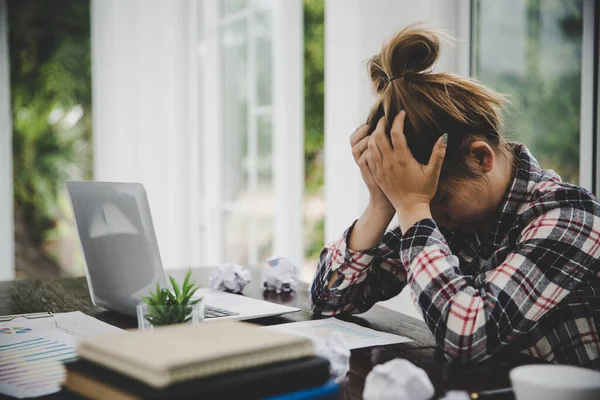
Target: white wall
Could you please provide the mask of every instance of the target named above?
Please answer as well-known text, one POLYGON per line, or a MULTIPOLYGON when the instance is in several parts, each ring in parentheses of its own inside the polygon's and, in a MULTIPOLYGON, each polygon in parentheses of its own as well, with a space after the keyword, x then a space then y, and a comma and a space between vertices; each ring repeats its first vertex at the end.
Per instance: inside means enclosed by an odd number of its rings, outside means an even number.
MULTIPOLYGON (((368 200, 368 193, 351 155, 349 137, 357 126, 365 122, 373 100, 365 63, 373 55, 379 52, 384 41, 408 24, 421 21, 432 22, 426 25, 442 29, 462 40, 453 47, 444 46, 436 69, 468 74, 468 22, 469 0, 430 0, 426 1, 402 0, 327 0, 325 20, 325 193, 327 208, 325 227, 325 238, 328 242, 339 237, 352 221, 360 216, 368 200)), ((400 299, 391 301, 392 307, 416 316, 405 291, 400 299)))
POLYGON ((9 68, 7 8, 5 0, 0 0, 0 281, 14 279, 14 245, 13 212, 12 139, 11 107, 10 102, 10 87, 9 68))
POLYGON ((190 108, 192 92, 197 86, 191 87, 190 82, 195 36, 189 34, 191 17, 195 9, 193 0, 93 0, 91 19, 92 53, 92 86, 94 115, 93 124, 95 181, 124 181, 143 182, 148 193, 162 258, 165 269, 197 265, 199 255, 196 229, 189 214, 192 206, 190 187, 192 161, 190 147, 195 128, 193 113, 190 108))

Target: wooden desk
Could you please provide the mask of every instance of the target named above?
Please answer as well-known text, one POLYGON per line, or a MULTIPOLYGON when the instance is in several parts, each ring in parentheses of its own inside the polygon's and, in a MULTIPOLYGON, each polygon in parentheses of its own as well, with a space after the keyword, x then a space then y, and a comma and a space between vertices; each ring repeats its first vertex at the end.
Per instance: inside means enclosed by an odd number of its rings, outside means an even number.
MULTIPOLYGON (((368 313, 343 319, 381 331, 397 334, 411 338, 413 342, 401 344, 358 349, 352 351, 350 370, 343 383, 343 399, 361 399, 366 376, 374 366, 398 357, 407 359, 427 372, 436 390, 436 396, 442 396, 448 389, 459 389, 471 391, 499 388, 509 386, 508 371, 515 366, 525 364, 538 362, 534 359, 521 355, 508 356, 502 360, 493 360, 477 366, 460 367, 447 364, 442 355, 437 349, 432 335, 424 322, 376 305, 368 313)), ((90 300, 85 278, 58 278, 47 280, 32 280, 0 282, 0 315, 46 311, 65 312, 78 310, 111 324, 124 328, 135 328, 137 323, 135 319, 95 307, 90 300)), ((270 325, 312 319, 309 306, 307 285, 301 284, 297 292, 288 294, 263 293, 260 287, 260 270, 252 269, 253 279, 243 292, 248 296, 300 308, 301 312, 290 314, 284 316, 259 319, 251 321, 263 325, 270 325)), ((193 278, 204 287, 208 287, 208 277, 210 269, 202 268, 193 270, 193 278)), ((185 275, 186 270, 168 271, 179 280, 185 275)))

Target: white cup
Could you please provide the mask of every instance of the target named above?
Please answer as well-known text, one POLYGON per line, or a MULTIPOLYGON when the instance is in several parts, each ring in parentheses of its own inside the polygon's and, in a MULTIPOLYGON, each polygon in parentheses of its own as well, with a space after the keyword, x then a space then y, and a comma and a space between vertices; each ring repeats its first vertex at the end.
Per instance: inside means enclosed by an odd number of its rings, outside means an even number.
POLYGON ((596 400, 600 399, 600 372, 588 369, 577 367, 561 365, 526 365, 512 369, 509 375, 515 394, 517 400, 596 400))

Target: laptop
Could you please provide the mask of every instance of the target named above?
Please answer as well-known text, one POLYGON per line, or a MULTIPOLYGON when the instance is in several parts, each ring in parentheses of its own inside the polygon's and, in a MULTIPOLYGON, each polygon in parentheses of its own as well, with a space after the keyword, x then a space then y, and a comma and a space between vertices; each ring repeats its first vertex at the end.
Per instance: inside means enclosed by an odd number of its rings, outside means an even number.
MULTIPOLYGON (((142 296, 148 295, 149 291, 155 289, 157 282, 162 287, 167 287, 167 281, 160 255, 149 204, 145 189, 141 183, 124 183, 73 181, 67 181, 67 187, 73 210, 79 238, 85 261, 85 270, 91 299, 96 306, 134 316, 142 296)), ((197 291, 195 296, 204 297, 205 309, 205 320, 235 319, 240 320, 279 315, 299 311, 297 308, 276 304, 239 295, 202 288, 197 291)), ((197 282, 205 287, 207 282, 197 282)))

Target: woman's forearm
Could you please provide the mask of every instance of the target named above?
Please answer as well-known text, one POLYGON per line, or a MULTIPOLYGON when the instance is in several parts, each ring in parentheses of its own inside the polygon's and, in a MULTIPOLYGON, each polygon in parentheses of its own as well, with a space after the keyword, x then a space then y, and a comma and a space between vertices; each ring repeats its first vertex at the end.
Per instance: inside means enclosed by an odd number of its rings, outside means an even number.
MULTIPOLYGON (((370 249, 380 244, 388 226, 394 216, 394 209, 389 207, 379 208, 370 203, 367 207, 352 229, 348 238, 348 249, 355 251, 361 251, 370 249)), ((339 277, 339 272, 333 271, 329 278, 327 289, 331 289, 339 277)))
POLYGON ((393 209, 387 208, 383 209, 379 209, 373 205, 369 204, 361 216, 355 224, 348 239, 348 247, 354 251, 362 251, 367 250, 379 245, 394 215, 393 209))

